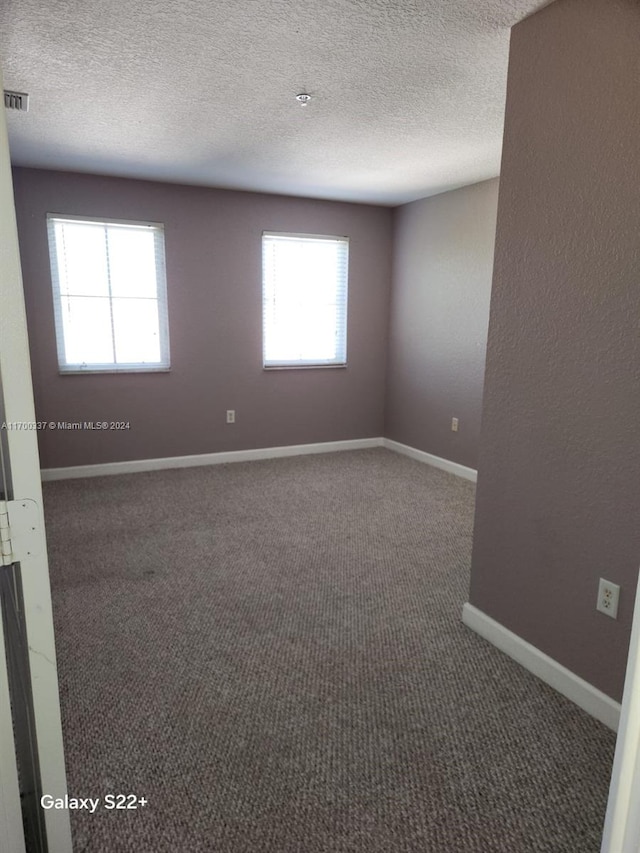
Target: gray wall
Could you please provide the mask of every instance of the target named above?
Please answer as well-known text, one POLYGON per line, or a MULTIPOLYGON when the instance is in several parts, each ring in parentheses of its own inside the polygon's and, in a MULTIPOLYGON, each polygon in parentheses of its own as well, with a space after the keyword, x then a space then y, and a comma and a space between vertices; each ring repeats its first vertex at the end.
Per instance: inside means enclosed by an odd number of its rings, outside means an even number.
POLYGON ((640 90, 637 73, 640 38, 640 7, 635 0, 559 0, 513 29, 488 348, 470 602, 614 698, 621 696, 640 555, 640 232, 640 90), (622 585, 619 620, 614 621, 594 610, 599 575, 622 585))
POLYGON ((396 208, 394 219, 394 258, 385 432, 389 438, 473 468, 477 466, 485 356, 491 284, 499 180, 495 179, 396 208), (459 433, 451 432, 451 418, 459 418, 459 433))
POLYGON ((132 422, 129 432, 109 433, 96 432, 40 433, 42 467, 51 467, 376 436, 382 435, 391 259, 391 210, 376 207, 17 168, 13 174, 31 346, 37 418, 48 421, 122 420, 132 422), (45 215, 49 212, 164 222, 165 232, 172 369, 170 373, 58 376, 45 215), (261 232, 265 230, 336 234, 351 237, 348 318, 348 368, 272 371, 262 370, 261 232), (237 424, 225 423, 226 409, 236 409, 237 424))

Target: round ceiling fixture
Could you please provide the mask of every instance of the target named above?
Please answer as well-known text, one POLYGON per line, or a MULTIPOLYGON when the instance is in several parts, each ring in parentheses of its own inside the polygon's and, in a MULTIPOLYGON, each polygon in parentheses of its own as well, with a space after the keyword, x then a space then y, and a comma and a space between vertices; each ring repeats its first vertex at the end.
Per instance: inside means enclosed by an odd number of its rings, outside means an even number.
POLYGON ((311 99, 311 95, 305 93, 301 93, 296 96, 296 100, 303 106, 307 106, 311 99))

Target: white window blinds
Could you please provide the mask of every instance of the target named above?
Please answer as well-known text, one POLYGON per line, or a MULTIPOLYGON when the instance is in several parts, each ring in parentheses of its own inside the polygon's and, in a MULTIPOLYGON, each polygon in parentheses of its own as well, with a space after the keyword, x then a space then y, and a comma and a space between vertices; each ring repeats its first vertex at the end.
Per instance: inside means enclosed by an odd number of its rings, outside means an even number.
POLYGON ((263 233, 263 362, 265 367, 342 366, 346 364, 348 258, 348 238, 297 234, 263 233))
POLYGON ((158 224, 103 221, 48 215, 48 229, 59 367, 61 372, 162 370, 170 367, 163 226, 158 224))

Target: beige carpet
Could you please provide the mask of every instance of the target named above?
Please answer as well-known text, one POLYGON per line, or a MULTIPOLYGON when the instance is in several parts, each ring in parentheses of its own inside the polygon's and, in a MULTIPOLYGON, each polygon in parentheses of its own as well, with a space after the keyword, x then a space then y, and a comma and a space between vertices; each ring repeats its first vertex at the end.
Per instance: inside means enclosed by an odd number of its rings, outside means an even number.
POLYGON ((470 483, 382 449, 44 484, 70 793, 96 797, 123 792, 146 797, 149 805, 136 811, 79 812, 72 819, 76 853, 467 853, 597 853, 614 747, 614 735, 468 630, 459 621, 468 586, 474 491, 470 483))

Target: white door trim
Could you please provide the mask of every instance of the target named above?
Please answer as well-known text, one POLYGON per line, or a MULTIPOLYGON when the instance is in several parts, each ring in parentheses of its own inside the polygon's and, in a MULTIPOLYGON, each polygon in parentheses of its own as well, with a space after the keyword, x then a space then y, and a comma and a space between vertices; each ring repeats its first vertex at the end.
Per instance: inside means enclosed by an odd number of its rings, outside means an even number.
MULTIPOLYGON (((39 462, 36 435, 33 430, 7 429, 7 440, 13 497, 33 499, 37 505, 42 538, 40 552, 21 559, 22 589, 27 636, 34 717, 42 791, 57 797, 65 797, 66 784, 48 566, 45 542, 39 462)), ((6 123, 4 110, 0 119, 0 296, 2 307, 0 314, 0 368, 6 422, 34 422, 35 417, 26 321, 6 123)), ((68 811, 51 809, 44 812, 49 853, 71 853, 72 847, 68 811)))
POLYGON ((608 804, 603 833, 601 853, 636 853, 640 848, 640 810, 638 806, 640 799, 640 582, 637 587, 633 623, 627 665, 618 736, 613 765, 608 804))

